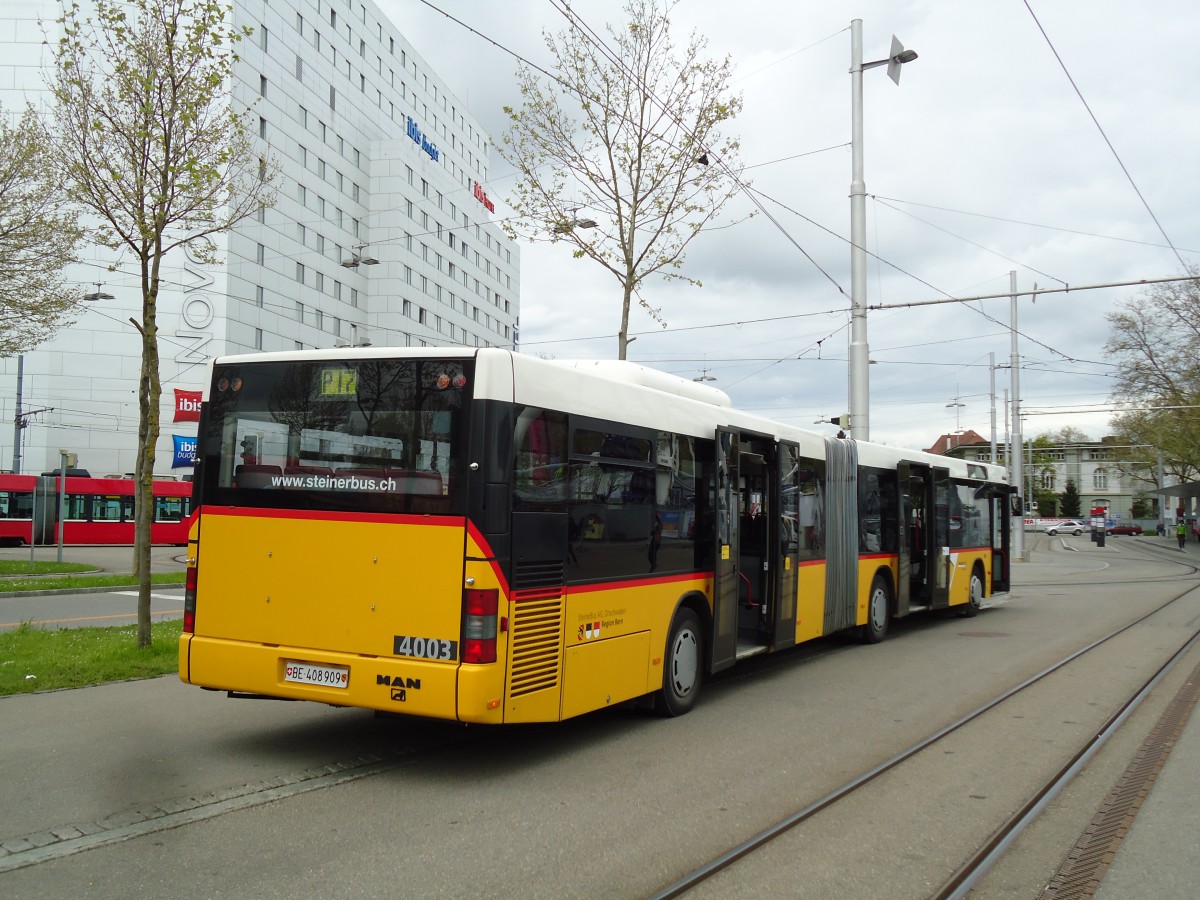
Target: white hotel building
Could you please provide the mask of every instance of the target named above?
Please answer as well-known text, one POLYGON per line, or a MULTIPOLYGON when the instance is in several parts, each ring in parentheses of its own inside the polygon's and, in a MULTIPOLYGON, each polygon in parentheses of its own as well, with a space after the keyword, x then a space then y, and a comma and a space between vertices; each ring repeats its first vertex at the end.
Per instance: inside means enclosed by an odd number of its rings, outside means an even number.
MULTIPOLYGON (((345 0, 234 0, 233 21, 255 30, 240 46, 234 86, 235 103, 247 107, 262 150, 280 162, 277 205, 238 225, 224 242, 221 265, 201 265, 179 252, 168 258, 158 308, 163 396, 156 473, 188 475, 175 449, 196 434, 196 423, 176 413, 176 391, 200 391, 210 357, 232 353, 334 347, 355 344, 418 346, 454 345, 516 347, 519 315, 519 253, 491 220, 494 207, 488 197, 490 138, 436 73, 371 1, 345 0)), ((0 469, 37 473, 58 467, 61 449, 78 454, 78 465, 96 475, 133 472, 137 442, 140 336, 128 319, 140 319, 141 302, 136 260, 96 247, 66 272, 81 292, 113 295, 81 306, 77 322, 24 356, 0 361, 0 469)), ((28 102, 45 104, 44 73, 56 34, 57 0, 0 0, 0 100, 12 120, 28 102)))

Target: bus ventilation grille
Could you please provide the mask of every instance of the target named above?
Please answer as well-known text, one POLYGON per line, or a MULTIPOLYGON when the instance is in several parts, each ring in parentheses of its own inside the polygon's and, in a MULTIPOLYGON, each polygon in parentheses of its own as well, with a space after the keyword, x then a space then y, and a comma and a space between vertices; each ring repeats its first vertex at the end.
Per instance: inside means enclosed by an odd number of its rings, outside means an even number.
POLYGON ((515 591, 521 591, 537 588, 552 588, 559 590, 565 581, 565 569, 563 560, 553 560, 551 561, 525 561, 517 562, 514 569, 513 587, 515 591))
POLYGON ((510 668, 510 696, 517 697, 558 686, 561 669, 561 651, 563 628, 564 602, 561 587, 517 591, 513 592, 512 643, 512 664, 510 668))

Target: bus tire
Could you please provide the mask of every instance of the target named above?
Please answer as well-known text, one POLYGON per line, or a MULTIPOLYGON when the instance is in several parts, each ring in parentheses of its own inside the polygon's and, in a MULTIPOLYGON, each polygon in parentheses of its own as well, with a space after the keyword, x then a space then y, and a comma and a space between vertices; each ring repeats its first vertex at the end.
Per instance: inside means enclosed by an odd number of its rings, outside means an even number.
POLYGON ((891 593, 889 583, 883 575, 876 575, 872 583, 868 600, 867 621, 861 628, 860 636, 863 642, 869 644, 880 643, 886 635, 889 623, 891 607, 891 593))
POLYGON ((984 596, 984 583, 982 571, 979 566, 975 566, 972 571, 969 586, 969 597, 967 602, 961 609, 959 613, 960 617, 971 618, 977 616, 981 609, 984 596))
POLYGON ((683 715, 692 709, 700 692, 703 679, 704 647, 699 618, 694 611, 682 606, 675 614, 670 627, 664 658, 663 684, 655 699, 655 708, 661 715, 672 717, 683 715))

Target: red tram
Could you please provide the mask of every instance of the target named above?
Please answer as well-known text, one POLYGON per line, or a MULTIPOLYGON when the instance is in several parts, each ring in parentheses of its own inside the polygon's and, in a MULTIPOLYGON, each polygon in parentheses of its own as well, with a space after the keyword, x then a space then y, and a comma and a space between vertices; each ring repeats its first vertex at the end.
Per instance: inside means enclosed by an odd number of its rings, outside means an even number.
MULTIPOLYGON (((62 505, 63 543, 70 545, 93 544, 134 544, 134 480, 126 478, 93 478, 67 475, 62 505)), ((58 543, 61 479, 57 476, 0 474, 0 545, 30 544, 49 545, 58 543)), ((192 508, 192 483, 157 479, 153 484, 154 509, 152 544, 185 545, 192 508)))

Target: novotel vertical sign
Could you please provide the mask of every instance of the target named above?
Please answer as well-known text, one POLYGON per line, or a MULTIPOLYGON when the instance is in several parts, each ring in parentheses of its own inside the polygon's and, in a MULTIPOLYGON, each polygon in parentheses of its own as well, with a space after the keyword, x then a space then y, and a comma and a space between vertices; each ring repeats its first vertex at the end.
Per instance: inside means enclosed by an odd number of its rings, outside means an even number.
POLYGON ((430 143, 426 137, 422 133, 413 118, 407 117, 406 133, 414 142, 418 144, 425 153, 429 155, 432 160, 439 161, 440 153, 436 146, 430 143))

